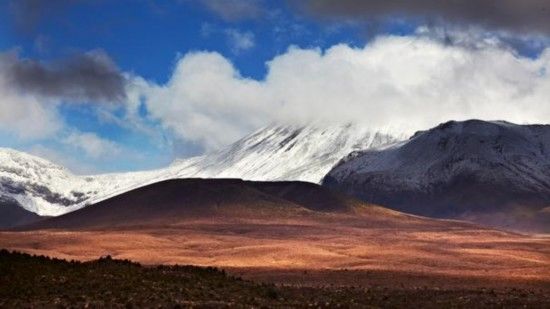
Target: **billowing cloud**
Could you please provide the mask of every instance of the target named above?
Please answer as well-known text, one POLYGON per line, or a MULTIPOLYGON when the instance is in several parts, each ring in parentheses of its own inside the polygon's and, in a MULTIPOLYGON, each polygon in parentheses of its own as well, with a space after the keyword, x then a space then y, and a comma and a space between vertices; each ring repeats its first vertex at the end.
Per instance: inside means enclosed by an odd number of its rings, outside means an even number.
POLYGON ((180 138, 202 144, 208 149, 213 149, 228 142, 233 141, 261 125, 270 117, 264 110, 266 102, 258 101, 263 98, 262 85, 258 81, 242 78, 230 62, 218 53, 197 52, 188 54, 180 60, 170 81, 165 86, 151 86, 145 95, 147 107, 151 117, 160 121, 163 126, 175 132, 180 138))
POLYGON ((501 119, 519 123, 548 123, 550 116, 550 49, 546 50, 536 59, 522 57, 511 49, 490 41, 476 48, 453 45, 424 36, 410 37, 384 36, 376 39, 361 49, 339 44, 326 50, 293 48, 267 62, 268 70, 265 78, 259 80, 243 77, 229 60, 217 53, 201 52, 190 53, 181 58, 169 82, 161 86, 152 86, 145 95, 147 108, 151 116, 182 139, 198 142, 211 149, 228 143, 258 127, 273 122, 305 123, 315 121, 324 123, 354 121, 375 129, 390 127, 409 133, 452 119, 459 120, 474 118, 490 120, 501 119))
POLYGON ((55 109, 46 107, 43 103, 35 97, 30 95, 21 94, 14 90, 11 84, 6 81, 7 76, 0 70, 0 130, 14 134, 22 139, 33 139, 49 137, 53 135, 61 129, 60 118, 55 109))
POLYGON ((249 19, 255 19, 261 17, 265 13, 262 5, 261 0, 201 0, 204 6, 211 11, 219 16, 226 21, 232 22, 244 20, 249 19))
POLYGON ((466 0, 452 1, 430 0, 368 0, 364 1, 350 0, 290 0, 294 3, 317 16, 333 18, 370 18, 377 19, 385 17, 410 17, 435 20, 460 24, 473 24, 497 29, 510 30, 517 32, 536 32, 550 34, 550 2, 543 0, 466 0))
POLYGON ((125 77, 107 55, 101 51, 92 51, 87 53, 76 55, 71 58, 52 63, 44 63, 29 59, 22 59, 14 52, 0 54, 0 71, 4 76, 5 82, 15 89, 22 93, 47 98, 54 98, 66 101, 117 102, 122 102, 126 96, 125 88, 126 84, 125 77))
MULTIPOLYGON (((116 102, 120 104, 131 101, 126 94, 127 88, 126 75, 122 74, 104 53, 97 51, 90 52, 61 62, 46 64, 28 59, 21 59, 15 51, 0 53, 0 131, 9 133, 25 141, 34 140, 61 139, 79 149, 91 157, 96 157, 116 150, 114 146, 91 134, 77 133, 67 125, 58 111, 61 104, 68 102, 83 102, 87 103, 110 102, 116 102), (73 132, 68 135, 67 131, 73 132)), ((111 109, 111 105, 106 105, 107 110, 111 109)))

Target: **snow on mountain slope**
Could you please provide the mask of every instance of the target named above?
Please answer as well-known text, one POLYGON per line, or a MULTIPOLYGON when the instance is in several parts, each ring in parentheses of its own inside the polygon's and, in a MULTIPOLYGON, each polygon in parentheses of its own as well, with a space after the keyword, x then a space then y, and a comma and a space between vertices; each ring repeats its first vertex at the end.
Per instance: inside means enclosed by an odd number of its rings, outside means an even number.
POLYGON ((72 191, 76 188, 81 188, 86 186, 87 183, 84 177, 77 177, 73 175, 67 170, 46 160, 20 152, 14 150, 2 148, 0 151, 0 194, 4 197, 11 198, 16 201, 28 210, 41 215, 58 215, 68 211, 73 210, 76 205, 84 201, 87 197, 80 191, 72 191))
POLYGON ((310 127, 271 126, 260 130, 219 151, 202 156, 176 161, 168 167, 159 170, 89 176, 76 176, 66 169, 40 158, 13 150, 0 148, 0 195, 15 200, 26 209, 40 215, 57 216, 80 208, 84 206, 130 190, 137 187, 167 179, 195 177, 210 178, 241 178, 249 180, 300 180, 318 183, 335 163, 350 152, 361 149, 380 149, 395 143, 397 139, 386 133, 373 133, 354 125, 343 125, 322 128, 310 127))
MULTIPOLYGON (((383 150, 369 150, 352 153, 333 168, 323 182, 327 186, 341 190, 373 203, 420 215, 471 219, 481 222, 506 220, 506 224, 515 225, 530 216, 539 216, 538 212, 550 204, 550 126, 536 125, 519 125, 503 122, 488 122, 473 120, 462 122, 448 122, 430 130, 417 133, 409 140, 383 150)), ((502 222, 488 222, 497 225, 502 222)))
POLYGON ((360 149, 379 149, 394 143, 398 140, 387 133, 372 133, 365 129, 350 124, 342 126, 333 126, 326 128, 272 126, 256 132, 249 136, 218 152, 194 159, 176 162, 173 167, 181 168, 183 176, 194 176, 224 178, 241 178, 251 180, 298 180, 318 183, 336 162, 351 152, 360 149))

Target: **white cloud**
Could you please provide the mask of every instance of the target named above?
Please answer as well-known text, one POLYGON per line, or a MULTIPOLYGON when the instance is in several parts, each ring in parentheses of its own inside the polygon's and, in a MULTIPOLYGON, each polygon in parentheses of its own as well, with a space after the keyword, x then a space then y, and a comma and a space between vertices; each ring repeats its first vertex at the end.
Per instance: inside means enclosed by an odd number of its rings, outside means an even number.
POLYGON ((146 95, 146 104, 151 117, 160 121, 164 127, 172 130, 180 137, 187 140, 200 143, 208 149, 212 149, 238 138, 264 123, 266 119, 270 118, 269 112, 264 111, 265 106, 258 100, 263 99, 261 83, 240 77, 232 65, 223 57, 216 53, 200 53, 189 53, 180 60, 170 80, 166 86, 149 87, 146 95))
POLYGON ((152 116, 183 139, 201 143, 208 148, 214 148, 230 142, 258 127, 274 121, 304 123, 312 121, 331 122, 356 121, 375 129, 389 126, 411 133, 415 130, 424 129, 451 119, 459 120, 474 118, 491 120, 502 119, 519 123, 547 123, 550 118, 550 75, 550 49, 545 51, 536 59, 525 58, 498 44, 487 44, 475 48, 452 45, 425 36, 407 37, 386 36, 377 39, 362 48, 355 48, 345 45, 336 45, 326 50, 292 48, 268 62, 268 72, 264 79, 258 80, 242 77, 230 61, 217 53, 201 52, 189 53, 180 59, 171 79, 166 85, 154 87, 146 93, 148 109, 152 116))
POLYGON ((233 53, 237 54, 250 49, 255 46, 255 38, 254 34, 250 31, 241 31, 234 29, 226 29, 225 32, 229 45, 233 53))
MULTIPOLYGON (((520 56, 512 49, 488 37, 483 44, 448 44, 436 34, 419 31, 416 36, 404 37, 387 36, 378 38, 360 49, 341 44, 325 50, 292 48, 267 62, 267 75, 262 79, 244 78, 228 59, 215 52, 190 52, 179 60, 169 82, 163 85, 156 85, 135 76, 126 76, 126 106, 129 110, 123 116, 115 115, 108 108, 99 112, 100 119, 115 123, 128 130, 142 133, 155 140, 165 140, 165 128, 183 141, 201 145, 208 150, 215 149, 272 122, 289 122, 295 124, 303 124, 316 121, 325 123, 354 121, 375 129, 390 127, 407 133, 426 128, 451 119, 460 120, 474 118, 491 120, 501 119, 519 123, 548 123, 550 118, 550 48, 534 59, 520 56)), ((7 86, 0 62, 0 130, 15 133, 23 139, 52 139, 80 150, 88 159, 99 160, 112 154, 126 155, 128 150, 91 132, 83 133, 67 126, 57 113, 58 102, 19 92, 7 86)), ((464 36, 463 42, 476 41, 464 36)))
POLYGON ((14 134, 22 139, 29 140, 43 138, 51 136, 60 130, 61 127, 59 117, 54 108, 50 108, 54 105, 52 103, 49 108, 44 105, 44 102, 31 95, 22 94, 14 90, 6 81, 6 77, 3 73, 1 59, 0 60, 0 130, 14 134))
POLYGON ((208 38, 214 35, 220 35, 224 36, 228 46, 233 54, 239 54, 243 52, 251 49, 255 47, 255 34, 251 31, 243 31, 233 28, 220 28, 208 23, 203 23, 201 27, 200 33, 203 38, 208 38))
POLYGON ((46 159, 67 168, 73 173, 86 175, 116 171, 126 170, 126 164, 130 162, 144 162, 150 159, 142 152, 135 149, 129 148, 122 144, 103 138, 92 132, 81 132, 75 129, 67 128, 64 132, 60 132, 56 139, 59 143, 52 143, 48 141, 43 141, 20 147, 24 151, 46 159))
POLYGON ((69 135, 64 138, 63 142, 68 145, 80 150, 84 151, 86 155, 94 159, 98 159, 107 156, 111 158, 120 154, 121 150, 120 146, 114 142, 104 139, 100 137, 94 133, 88 132, 79 132, 75 131, 70 133, 69 135))
MULTIPOLYGON (((81 132, 67 124, 58 111, 62 105, 63 98, 52 98, 41 93, 37 93, 14 87, 11 81, 10 71, 9 67, 17 60, 15 51, 0 53, 0 133, 13 135, 13 139, 3 146, 15 147, 61 164, 78 173, 87 173, 100 171, 97 166, 110 162, 114 162, 123 155, 130 160, 138 160, 138 154, 134 155, 117 143, 102 138, 92 132, 81 132)), ((127 85, 129 95, 126 99, 126 106, 136 105, 131 110, 139 110, 139 98, 135 97, 134 84, 145 85, 147 84, 139 78, 132 78, 132 84, 127 85)), ((123 123, 133 123, 128 129, 137 130, 146 126, 133 119, 141 120, 137 116, 128 114, 127 121, 119 121, 123 123)), ((97 105, 98 116, 105 115, 113 115, 114 107, 109 105, 97 105)), ((147 127, 149 135, 154 130, 147 127)), ((140 91, 144 88, 140 86, 140 91)))
POLYGON ((73 173, 85 175, 95 174, 98 173, 97 167, 89 162, 84 162, 73 156, 68 155, 64 153, 58 149, 54 149, 50 147, 40 144, 36 144, 31 147, 23 150, 31 154, 48 160, 54 163, 64 167, 68 169, 73 173))

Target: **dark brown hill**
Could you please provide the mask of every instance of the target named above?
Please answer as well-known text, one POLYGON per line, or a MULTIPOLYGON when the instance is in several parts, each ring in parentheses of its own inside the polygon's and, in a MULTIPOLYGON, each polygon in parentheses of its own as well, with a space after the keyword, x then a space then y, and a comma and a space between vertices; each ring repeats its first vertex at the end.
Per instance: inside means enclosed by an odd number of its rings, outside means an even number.
POLYGON ((358 204, 362 204, 358 200, 313 183, 292 181, 282 181, 280 182, 248 182, 248 185, 260 191, 292 202, 300 205, 310 210, 325 212, 348 212, 353 211, 358 204))
MULTIPOLYGON (((254 182, 235 179, 174 179, 153 184, 133 190, 68 214, 24 227, 23 229, 62 228, 74 229, 85 228, 102 228, 128 226, 169 225, 192 219, 221 218, 226 220, 248 218, 270 218, 293 219, 328 213, 354 213, 360 209, 362 214, 371 207, 377 215, 386 216, 385 212, 378 207, 370 206, 353 199, 337 193, 333 193, 327 189, 315 184, 300 182, 254 182)), ((395 217, 394 212, 388 210, 388 216, 395 217)))
POLYGON ((17 201, 4 197, 0 197, 0 229, 11 228, 20 225, 24 225, 34 223, 44 218, 36 214, 25 209, 18 204, 17 201))

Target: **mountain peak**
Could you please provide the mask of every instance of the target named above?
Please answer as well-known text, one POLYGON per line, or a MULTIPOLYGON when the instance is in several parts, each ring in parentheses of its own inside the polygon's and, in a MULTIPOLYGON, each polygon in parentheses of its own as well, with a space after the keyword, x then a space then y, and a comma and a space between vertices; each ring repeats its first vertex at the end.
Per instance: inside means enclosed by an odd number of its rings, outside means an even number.
POLYGON ((506 212, 519 205, 523 205, 535 212, 543 206, 550 204, 550 126, 528 125, 519 125, 503 122, 489 122, 477 120, 460 122, 448 122, 429 130, 418 133, 408 141, 387 149, 363 151, 355 154, 340 162, 325 178, 324 183, 329 186, 360 197, 370 202, 392 207, 404 211, 422 215, 443 217, 454 216, 459 217, 468 215, 506 212))
POLYGON ((167 179, 199 177, 204 178, 240 178, 248 180, 298 180, 318 183, 338 160, 352 151, 362 149, 376 149, 386 147, 396 142, 398 138, 379 132, 371 132, 353 124, 325 126, 296 126, 272 125, 259 130, 220 150, 200 156, 176 161, 166 168, 149 171, 87 176, 74 175, 67 170, 48 161, 27 154, 12 150, 0 151, 0 195, 15 200, 26 209, 41 215, 56 216, 128 191, 132 189, 167 179))
POLYGON ((171 166, 175 168, 182 168, 182 175, 190 177, 241 178, 249 180, 297 180, 318 183, 334 164, 350 152, 362 149, 374 149, 383 148, 393 144, 400 139, 391 135, 379 132, 372 132, 359 126, 351 124, 323 126, 316 125, 306 126, 294 126, 272 125, 257 131, 245 137, 224 149, 201 157, 181 160, 171 166))

